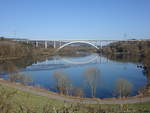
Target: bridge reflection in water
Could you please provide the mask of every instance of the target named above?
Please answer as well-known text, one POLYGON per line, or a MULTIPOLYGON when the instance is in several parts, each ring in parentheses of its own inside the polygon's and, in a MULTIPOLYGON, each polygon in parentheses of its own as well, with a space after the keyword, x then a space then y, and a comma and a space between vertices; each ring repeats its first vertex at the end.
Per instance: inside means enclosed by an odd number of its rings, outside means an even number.
POLYGON ((61 69, 71 67, 77 67, 82 65, 83 67, 83 65, 96 64, 104 64, 113 63, 112 61, 105 57, 101 56, 97 54, 93 54, 91 55, 86 57, 82 57, 76 58, 78 60, 74 60, 74 57, 70 58, 66 57, 54 56, 52 60, 48 60, 48 59, 44 61, 46 62, 42 63, 38 62, 36 64, 32 64, 32 65, 27 67, 27 68, 22 69, 21 71, 33 71, 46 70, 50 70, 61 69))

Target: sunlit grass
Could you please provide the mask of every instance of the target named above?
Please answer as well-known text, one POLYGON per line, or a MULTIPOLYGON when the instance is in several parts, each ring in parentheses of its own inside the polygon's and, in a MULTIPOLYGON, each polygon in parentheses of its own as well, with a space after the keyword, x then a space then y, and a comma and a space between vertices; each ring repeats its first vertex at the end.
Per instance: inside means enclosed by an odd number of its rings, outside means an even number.
POLYGON ((54 109, 60 110, 70 109, 68 110, 74 109, 71 111, 78 110, 75 112, 70 112, 73 113, 89 113, 91 112, 96 113, 100 113, 96 111, 105 111, 110 112, 121 111, 135 111, 141 113, 145 111, 149 112, 150 110, 150 102, 134 104, 126 104, 121 107, 120 105, 99 105, 81 104, 65 102, 48 98, 48 97, 41 96, 29 93, 29 92, 22 91, 12 88, 11 88, 7 86, 1 85, 0 88, 0 93, 3 90, 5 90, 5 92, 16 92, 15 95, 10 98, 9 102, 13 103, 13 107, 12 108, 17 110, 18 108, 18 112, 20 110, 19 106, 24 106, 22 107, 27 108, 32 111, 35 111, 35 113, 43 113, 43 109, 47 109, 48 108, 53 110, 54 109))

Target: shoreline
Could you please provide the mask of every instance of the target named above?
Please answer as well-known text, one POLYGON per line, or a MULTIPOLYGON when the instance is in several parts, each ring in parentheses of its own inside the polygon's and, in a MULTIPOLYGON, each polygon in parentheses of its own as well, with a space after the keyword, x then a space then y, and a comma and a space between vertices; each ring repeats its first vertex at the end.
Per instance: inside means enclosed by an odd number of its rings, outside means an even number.
POLYGON ((59 94, 51 91, 45 90, 47 89, 38 88, 30 86, 26 86, 19 83, 13 82, 13 83, 11 82, 0 78, 0 84, 6 86, 19 90, 21 90, 26 92, 30 92, 30 93, 38 95, 43 96, 49 97, 51 99, 60 100, 60 101, 76 103, 94 104, 125 104, 129 103, 127 104, 137 103, 150 102, 150 96, 146 96, 140 97, 139 95, 131 97, 123 98, 106 98, 102 99, 98 98, 84 98, 72 96, 65 95, 59 94))

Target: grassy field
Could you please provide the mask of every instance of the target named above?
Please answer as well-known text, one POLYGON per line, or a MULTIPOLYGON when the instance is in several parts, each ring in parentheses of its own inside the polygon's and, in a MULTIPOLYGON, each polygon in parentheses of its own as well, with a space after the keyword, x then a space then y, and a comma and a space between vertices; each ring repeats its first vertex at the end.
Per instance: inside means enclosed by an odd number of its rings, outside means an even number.
POLYGON ((86 104, 72 103, 64 102, 47 98, 47 97, 40 96, 26 92, 18 90, 2 85, 0 85, 0 113, 150 113, 150 102, 146 103, 133 104, 115 105, 94 105, 86 104))

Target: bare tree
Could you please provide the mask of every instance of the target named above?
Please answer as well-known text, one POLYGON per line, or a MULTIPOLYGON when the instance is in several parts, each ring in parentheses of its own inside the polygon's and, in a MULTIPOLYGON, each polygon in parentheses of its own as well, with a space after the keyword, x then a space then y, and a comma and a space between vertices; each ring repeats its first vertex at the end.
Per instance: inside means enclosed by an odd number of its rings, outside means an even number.
POLYGON ((117 96, 121 97, 120 98, 129 96, 131 92, 133 86, 132 83, 125 79, 120 78, 117 80, 115 92, 117 95, 117 96))
POLYGON ((100 70, 98 68, 94 67, 90 67, 85 70, 85 75, 84 73, 86 82, 87 83, 91 90, 91 93, 92 97, 95 97, 97 84, 100 79, 99 78, 100 74, 100 70))
POLYGON ((30 83, 31 81, 32 83, 32 79, 31 76, 27 75, 23 73, 18 73, 20 72, 16 73, 10 73, 9 76, 9 80, 12 82, 19 82, 25 85, 26 84, 30 83))
POLYGON ((59 92, 62 94, 66 94, 69 95, 71 90, 71 84, 70 80, 67 76, 63 71, 56 71, 58 72, 54 72, 53 76, 55 80, 56 84, 56 88, 58 91, 59 92))
POLYGON ((73 92, 72 90, 73 96, 83 97, 84 95, 83 89, 81 88, 75 88, 77 87, 73 88, 73 92))

